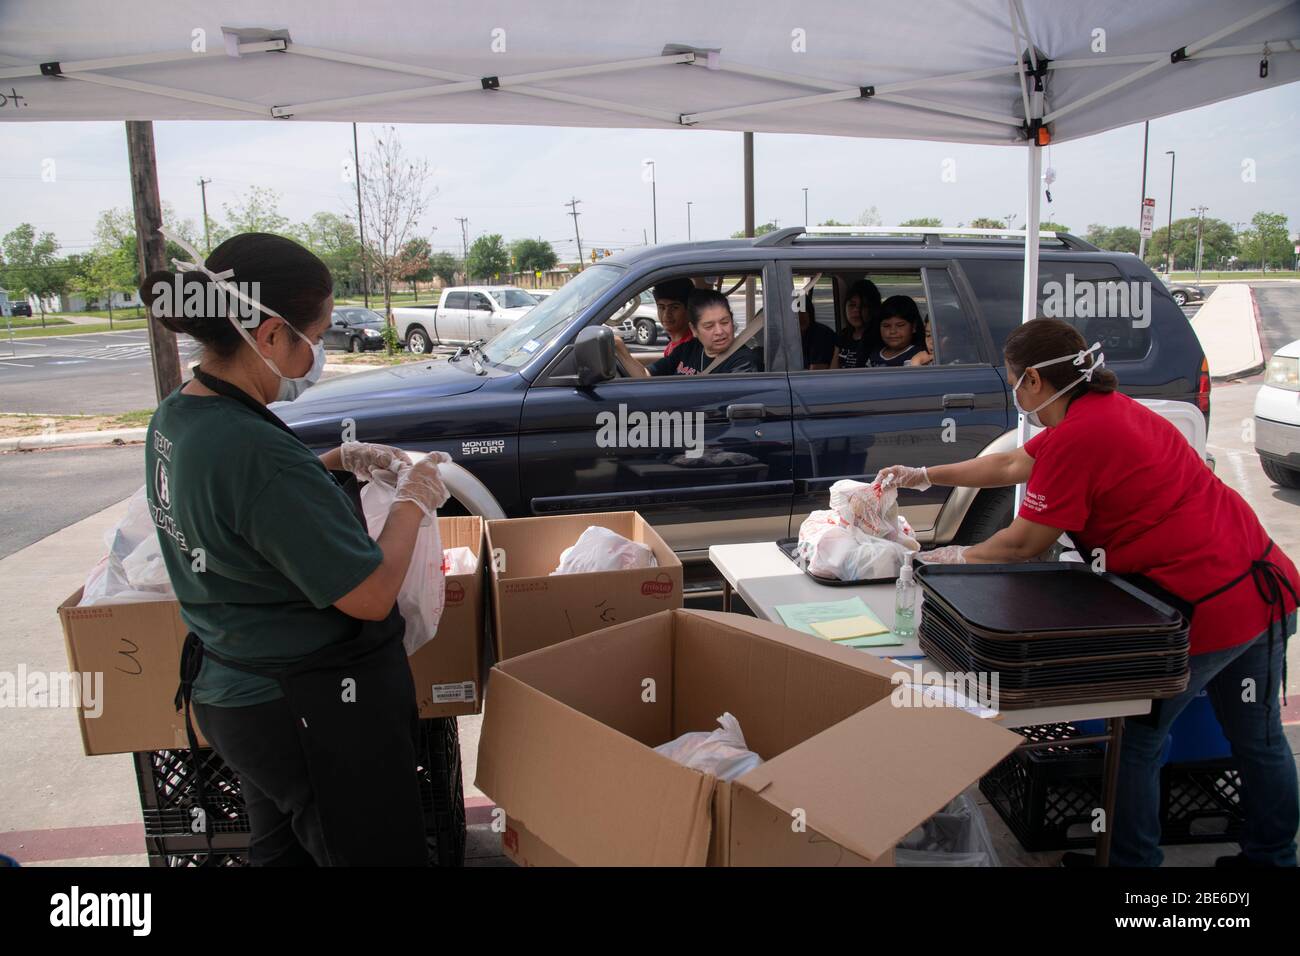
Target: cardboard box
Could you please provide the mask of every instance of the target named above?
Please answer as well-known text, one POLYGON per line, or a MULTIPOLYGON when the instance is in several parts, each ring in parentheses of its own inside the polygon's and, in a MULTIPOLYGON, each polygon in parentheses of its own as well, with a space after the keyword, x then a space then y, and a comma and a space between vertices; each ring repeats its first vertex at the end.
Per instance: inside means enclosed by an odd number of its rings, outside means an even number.
POLYGON ((1020 736, 954 708, 896 706, 890 699, 897 665, 769 623, 739 615, 679 609, 628 622, 498 664, 492 675, 493 697, 482 724, 476 784, 508 814, 504 850, 518 863, 594 865, 841 866, 892 865, 895 844, 1023 742, 1020 736), (723 782, 654 753, 652 748, 690 731, 712 730, 726 710, 737 717, 748 744, 765 763, 732 782, 723 782))
MULTIPOLYGON (((189 748, 183 714, 175 712, 173 700, 178 684, 180 654, 188 629, 180 618, 178 602, 172 600, 77 607, 82 595, 81 588, 58 607, 71 671, 103 674, 99 717, 90 716, 85 706, 77 712, 86 755, 189 748)), ((478 551, 478 573, 446 577, 446 601, 436 636, 409 658, 422 717, 443 717, 479 713, 482 707, 485 600, 481 517, 439 517, 443 547, 468 546, 478 551)), ((208 746, 200 733, 199 744, 208 746)))
POLYGON ((478 560, 476 573, 445 576, 445 605, 435 636, 408 658, 415 681, 421 718, 461 716, 481 713, 483 701, 483 659, 485 632, 485 608, 483 526, 482 517, 439 517, 439 530, 443 549, 465 546, 474 551, 478 560))
MULTIPOLYGON (((183 715, 176 712, 173 701, 178 684, 180 654, 188 629, 180 617, 178 602, 171 600, 77 607, 83 591, 79 589, 58 607, 70 668, 74 673, 102 674, 98 717, 90 715, 84 701, 77 714, 86 755, 189 748, 183 715)), ((208 746, 195 723, 201 746, 208 746)))
POLYGON ((681 562, 648 522, 635 512, 606 513, 491 520, 487 522, 487 542, 490 561, 493 631, 498 662, 619 623, 683 605, 683 571, 681 562), (591 525, 603 526, 629 539, 651 547, 659 565, 653 568, 550 576, 559 563, 561 554, 591 525))

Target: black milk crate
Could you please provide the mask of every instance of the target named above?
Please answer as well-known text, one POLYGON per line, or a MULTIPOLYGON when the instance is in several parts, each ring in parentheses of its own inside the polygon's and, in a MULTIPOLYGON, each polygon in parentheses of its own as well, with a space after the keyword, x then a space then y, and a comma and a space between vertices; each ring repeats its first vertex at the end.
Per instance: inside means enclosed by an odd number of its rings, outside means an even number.
MULTIPOLYGON (((217 865, 246 865, 250 830, 237 775, 214 751, 203 747, 199 751, 179 750, 140 752, 133 754, 146 838, 146 848, 151 866, 194 866, 202 863, 208 850, 204 835, 191 831, 197 802, 196 779, 202 773, 208 818, 217 865)), ((466 840, 462 769, 456 718, 421 719, 417 744, 417 764, 431 863, 440 866, 463 866, 466 840)))
MULTIPOLYGON (((1102 776, 1104 749, 1098 745, 1069 746, 1069 738, 1087 735, 1070 723, 1019 728, 1015 730, 1031 741, 1060 740, 1063 746, 1041 750, 1013 752, 980 780, 980 789, 1024 848, 1035 852, 1095 847, 1096 835, 1091 829, 1095 809, 1102 805, 1102 776)), ((1161 845, 1235 842, 1241 832, 1240 775, 1231 759, 1163 766, 1161 773, 1161 845)))

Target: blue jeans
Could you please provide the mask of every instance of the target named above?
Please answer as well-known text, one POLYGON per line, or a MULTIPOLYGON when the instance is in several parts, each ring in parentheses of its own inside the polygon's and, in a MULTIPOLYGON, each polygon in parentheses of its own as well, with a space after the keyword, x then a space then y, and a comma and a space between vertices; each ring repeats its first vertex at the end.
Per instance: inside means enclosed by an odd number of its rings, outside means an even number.
MULTIPOLYGON (((1240 769, 1243 822, 1241 849, 1249 862, 1260 865, 1297 866, 1295 834, 1300 823, 1300 802, 1295 761, 1281 726, 1279 693, 1286 640, 1276 640, 1272 652, 1272 682, 1269 678, 1269 640, 1267 631, 1248 642, 1228 649, 1191 656, 1189 687, 1178 696, 1152 704, 1161 707, 1154 726, 1129 717, 1124 723, 1110 862, 1112 866, 1160 866, 1164 857, 1159 845, 1160 756, 1171 725, 1186 706, 1205 688, 1240 769), (1253 700, 1243 702, 1243 681, 1252 680, 1255 688, 1253 700)), ((1283 634, 1294 633, 1297 615, 1293 611, 1283 626, 1283 634)))

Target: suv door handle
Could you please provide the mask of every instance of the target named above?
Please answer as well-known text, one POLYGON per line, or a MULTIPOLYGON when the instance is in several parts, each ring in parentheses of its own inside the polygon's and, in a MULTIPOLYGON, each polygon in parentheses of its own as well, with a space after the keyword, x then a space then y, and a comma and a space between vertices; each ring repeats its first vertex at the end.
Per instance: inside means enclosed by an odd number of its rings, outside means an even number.
POLYGON ((942 395, 942 407, 946 409, 949 408, 968 408, 973 409, 975 406, 975 395, 972 393, 954 393, 942 395))
POLYGON ((726 415, 728 419, 734 421, 744 419, 765 419, 765 406, 761 404, 733 404, 726 407, 726 415))

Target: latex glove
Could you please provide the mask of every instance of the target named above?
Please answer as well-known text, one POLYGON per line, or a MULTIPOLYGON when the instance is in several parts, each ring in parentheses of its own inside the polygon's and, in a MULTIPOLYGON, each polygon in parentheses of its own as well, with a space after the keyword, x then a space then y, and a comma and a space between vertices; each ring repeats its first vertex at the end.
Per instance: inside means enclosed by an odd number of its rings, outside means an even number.
POLYGON ((449 493, 439 473, 439 464, 452 462, 450 456, 443 452, 432 452, 414 464, 401 467, 397 474, 394 502, 409 501, 419 506, 426 516, 432 518, 437 508, 441 507, 449 499, 449 493))
POLYGON ((343 470, 349 471, 361 480, 371 480, 375 471, 398 471, 400 464, 411 465, 411 459, 405 451, 387 445, 348 441, 340 445, 340 459, 343 470))
POLYGON ((966 564, 965 553, 970 546, 950 545, 929 551, 920 552, 917 557, 925 563, 936 564, 966 564))
POLYGON ((926 468, 918 468, 902 465, 894 465, 880 470, 877 475, 877 481, 881 481, 882 486, 892 480, 893 484, 900 488, 908 488, 923 492, 931 487, 926 468))

